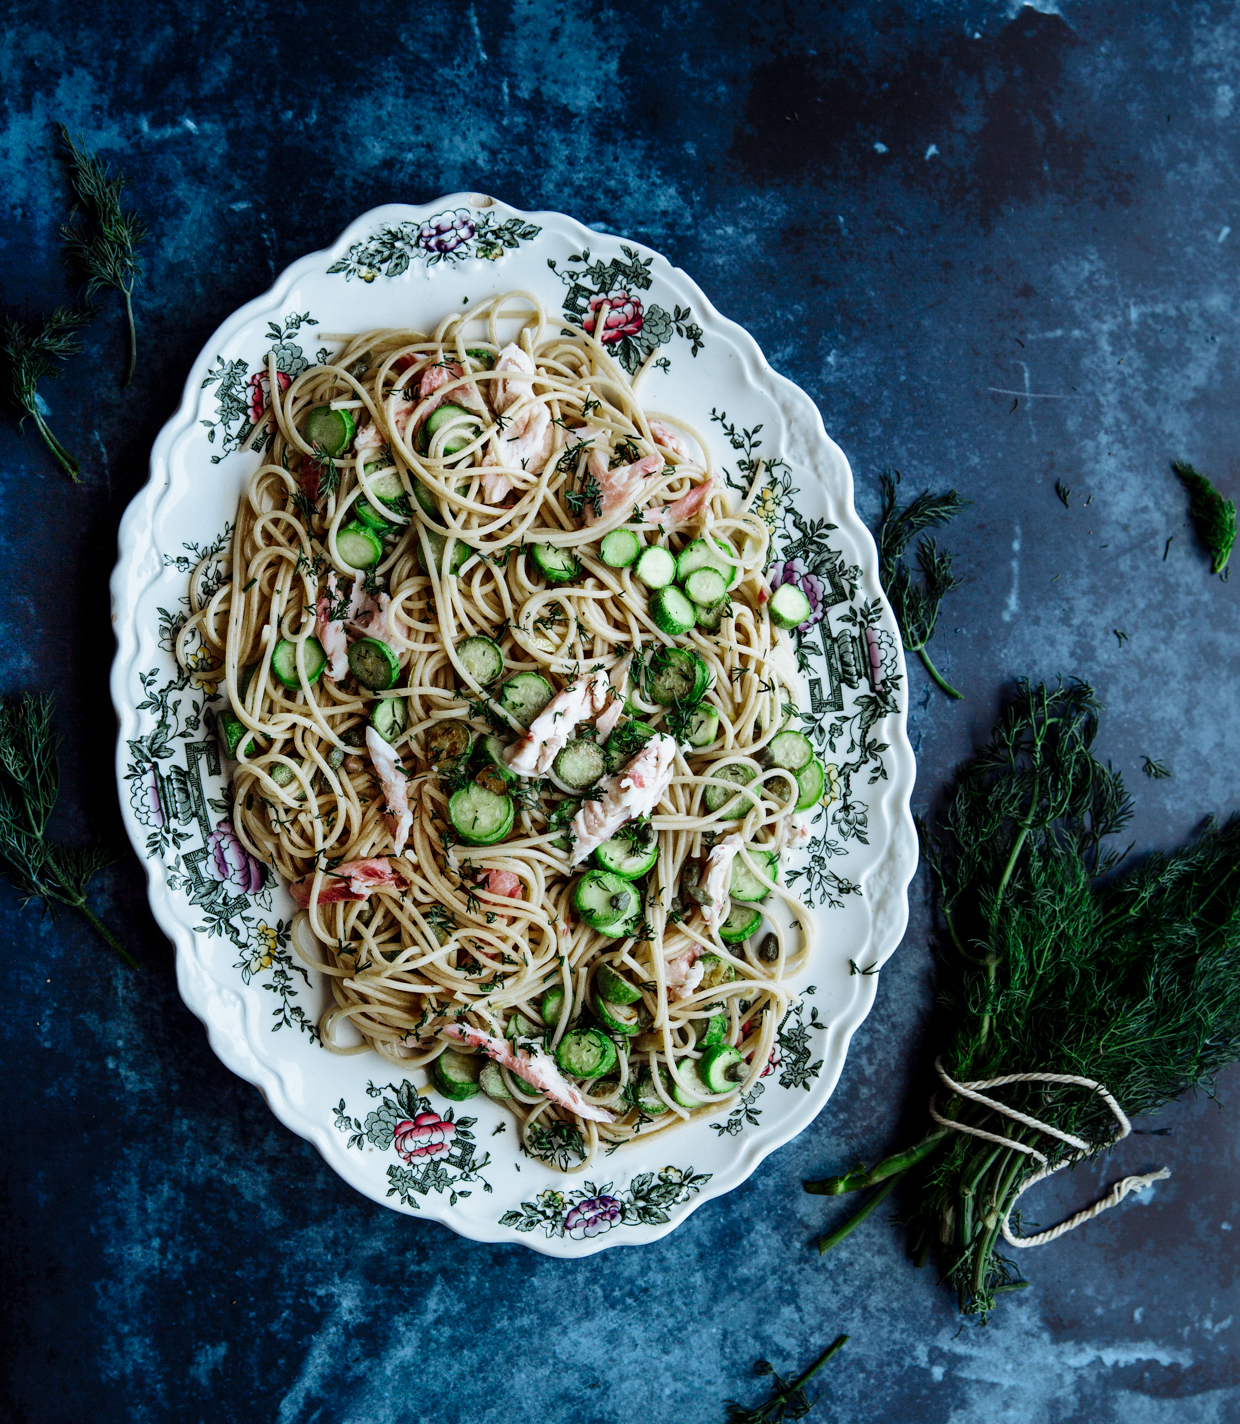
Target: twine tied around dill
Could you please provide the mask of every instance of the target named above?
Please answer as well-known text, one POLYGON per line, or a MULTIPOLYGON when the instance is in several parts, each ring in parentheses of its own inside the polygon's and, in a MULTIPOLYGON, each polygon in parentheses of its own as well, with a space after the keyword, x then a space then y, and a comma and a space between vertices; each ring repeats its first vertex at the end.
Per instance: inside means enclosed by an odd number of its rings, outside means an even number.
POLYGON ((1130 1192, 1139 1191, 1172 1175, 1166 1166, 1150 1174, 1123 1177, 1105 1196, 1054 1227, 1031 1236, 1015 1237, 1010 1228, 1009 1218, 1021 1194, 1064 1167, 1073 1165, 1099 1149, 1095 1145, 1002 1103, 981 1091, 1021 1082, 1038 1082, 1079 1086, 1097 1092, 1117 1120, 1118 1130, 1105 1146, 1116 1144, 1131 1133, 1131 1123, 1113 1096, 1097 1081, 1081 1076, 1040 1072, 1011 1074, 984 1080, 957 1082, 949 1076, 938 1057, 934 1066, 941 1080, 951 1092, 1076 1149, 1076 1153, 1052 1166, 1044 1153, 1014 1139, 947 1118, 939 1113, 932 1095, 928 1111, 933 1120, 945 1128, 995 1143, 1034 1158, 1042 1166, 1020 1186, 1005 1210, 1000 1224, 1001 1234, 1011 1247, 1024 1248, 1047 1244, 1121 1202, 1130 1192))

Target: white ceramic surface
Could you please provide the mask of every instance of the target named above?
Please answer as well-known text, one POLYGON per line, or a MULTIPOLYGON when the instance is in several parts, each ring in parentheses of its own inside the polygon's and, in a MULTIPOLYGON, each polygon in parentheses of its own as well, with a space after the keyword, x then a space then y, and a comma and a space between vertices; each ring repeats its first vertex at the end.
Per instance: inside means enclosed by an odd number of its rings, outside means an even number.
POLYGON ((738 1185, 822 1110, 840 1076, 849 1040, 873 1004, 878 975, 852 972, 881 965, 902 938, 917 850, 909 806, 915 764, 905 729, 905 667, 895 623, 879 587, 875 546, 853 510, 851 472, 809 397, 770 367, 748 333, 718 314, 686 274, 639 245, 595 232, 558 213, 520 213, 482 195, 456 194, 420 208, 390 204, 357 218, 330 249, 301 258, 215 332, 189 373, 180 407, 155 441, 150 479, 123 517, 111 593, 118 648, 110 684, 121 727, 117 765, 127 829, 147 867, 152 913, 176 945, 179 988, 224 1064, 259 1088, 278 1119, 315 1145, 335 1171, 372 1199, 483 1241, 519 1241, 548 1254, 573 1257, 661 1238, 696 1207, 738 1185), (515 1131, 492 1132, 509 1115, 483 1097, 469 1102, 432 1137, 430 1154, 412 1156, 399 1124, 420 1112, 444 1112, 443 1099, 417 1100, 421 1074, 402 1081, 374 1054, 340 1058, 319 1047, 313 1029, 324 1001, 323 986, 302 975, 286 943, 293 902, 281 886, 262 886, 231 838, 211 710, 222 705, 179 677, 169 642, 194 566, 207 554, 200 578, 219 577, 222 535, 257 456, 239 452, 269 349, 289 375, 317 356, 316 334, 390 325, 429 327, 462 305, 514 287, 537 294, 551 312, 580 321, 593 296, 608 295, 623 318, 613 350, 630 367, 655 356, 638 389, 648 408, 678 413, 710 440, 715 458, 739 483, 746 459, 763 458, 777 566, 817 596, 824 616, 801 640, 807 677, 805 726, 837 773, 837 798, 822 811, 801 862, 820 908, 820 938, 760 1092, 676 1133, 621 1149, 583 1174, 563 1175, 517 1152, 515 1131))

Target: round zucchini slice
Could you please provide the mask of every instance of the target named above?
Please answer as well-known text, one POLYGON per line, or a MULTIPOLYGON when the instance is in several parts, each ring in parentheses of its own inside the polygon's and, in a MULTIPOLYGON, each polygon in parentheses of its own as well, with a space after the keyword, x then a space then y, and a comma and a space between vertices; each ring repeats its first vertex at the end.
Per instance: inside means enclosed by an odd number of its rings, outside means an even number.
POLYGON ((647 874, 652 870, 658 859, 658 840, 652 836, 649 845, 643 845, 622 836, 617 836, 597 847, 594 852, 595 864, 601 869, 628 880, 635 880, 647 874))
POLYGON ((307 443, 314 447, 318 447, 330 457, 335 458, 343 454, 354 438, 355 424, 352 412, 348 410, 333 410, 329 405, 312 408, 305 419, 303 429, 307 443))
POLYGON ((776 734, 768 745, 759 755, 759 759, 765 767, 786 769, 795 773, 809 764, 814 755, 812 743, 804 734, 791 730, 785 730, 776 734))
POLYGON ((515 816, 514 803, 510 797, 498 795, 474 782, 455 792, 449 799, 449 817, 462 842, 468 845, 489 845, 500 841, 511 832, 515 816))
POLYGON ((616 1066, 618 1056, 614 1042, 598 1029, 577 1029, 568 1031, 561 1040, 556 1050, 556 1063, 562 1072, 575 1078, 592 1079, 604 1076, 616 1066))
POLYGON ((677 637, 687 632, 696 625, 696 615, 693 602, 677 588, 669 586, 656 591, 650 603, 651 613, 658 628, 669 637, 677 637))
MULTIPOLYGON (((770 893, 739 856, 732 861, 731 879, 728 892, 733 901, 758 902, 764 900, 770 893)), ((779 859, 778 853, 749 847, 748 853, 756 865, 773 881, 777 878, 779 859)))
MULTIPOLYGON (((444 553, 448 540, 444 535, 423 525, 417 543, 419 565, 424 573, 429 573, 423 537, 429 545, 436 573, 442 573, 444 553)), ((455 576, 473 553, 472 547, 455 537, 452 541, 452 550, 449 558, 448 575, 455 576)))
POLYGON ((619 1004, 605 1000, 596 994, 593 1000, 594 1012, 608 1032, 627 1037, 635 1036, 650 1022, 649 1012, 642 1012, 645 1006, 641 1004, 619 1004))
POLYGON ((607 771, 607 759, 603 750, 596 742, 585 738, 575 738, 569 740, 556 757, 552 768, 553 778, 563 789, 573 793, 580 793, 594 786, 607 771))
POLYGON ((812 606, 808 597, 801 589, 791 583, 782 584, 773 594, 768 607, 770 619, 777 627, 788 630, 797 628, 806 623, 812 616, 812 606))
MULTIPOLYGON (((759 928, 762 918, 761 912, 752 905, 742 901, 733 904, 727 917, 718 929, 719 938, 726 943, 738 943, 748 938, 759 928)), ((728 976, 729 980, 734 974, 733 965, 724 966, 732 972, 728 976)))
MULTIPOLYGON (((656 1092, 651 1070, 647 1066, 639 1075, 631 1091, 629 1100, 643 1116, 650 1117, 658 1116, 669 1111, 668 1105, 656 1092)), ((660 1065, 658 1070, 662 1088, 670 1094, 671 1084, 670 1078, 665 1068, 660 1065)))
POLYGON ((613 1005, 631 1005, 641 1000, 641 992, 610 965, 605 963, 600 966, 595 978, 595 994, 613 1005))
POLYGON ((456 719, 442 721, 427 730, 425 741, 426 756, 432 767, 438 769, 458 763, 469 754, 472 746, 473 734, 466 723, 456 719))
POLYGON ((544 1021, 548 1026, 553 1028, 557 1026, 564 1011, 565 999, 565 990, 559 986, 552 986, 543 994, 540 1006, 540 1012, 544 1021))
POLYGON ((500 704, 523 726, 527 728, 552 699, 554 693, 550 683, 540 673, 522 672, 503 684, 499 696, 500 704))
POLYGON ((663 706, 696 702, 705 694, 709 686, 711 674, 705 661, 691 650, 683 648, 664 648, 659 649, 651 659, 646 680, 647 692, 653 701, 663 706))
MULTIPOLYGON (((297 643, 281 638, 273 652, 271 666, 275 675, 285 687, 295 691, 301 687, 297 666, 297 643)), ((326 655, 319 640, 313 636, 308 636, 302 643, 304 664, 307 685, 312 685, 318 681, 326 666, 326 655)))
POLYGON ((342 564, 356 571, 369 569, 379 562, 383 552, 383 544, 376 532, 360 521, 355 520, 344 525, 336 534, 336 548, 342 564))
POLYGON ((637 534, 631 530, 622 528, 610 531, 600 542, 600 557, 604 563, 613 568, 625 568, 638 557, 641 546, 637 534))
POLYGON ((505 1102, 512 1101, 512 1095, 508 1090, 504 1082, 502 1073, 497 1063, 489 1060, 484 1064, 479 1077, 479 1084, 485 1094, 494 1101, 505 1102))
POLYGON ((673 584, 676 572, 676 561, 669 551, 659 546, 650 546, 641 551, 637 559, 634 570, 638 579, 648 588, 655 590, 663 589, 673 584))
POLYGON ((799 793, 795 805, 795 810, 800 811, 808 810, 821 800, 825 789, 825 769, 819 759, 815 758, 795 773, 799 793))
POLYGON ((694 1020, 694 1026, 697 1037, 697 1046, 701 1048, 707 1048, 723 1042, 727 1036, 728 1019, 727 1015, 721 1014, 712 1015, 708 1020, 694 1020))
MULTIPOLYGON (((730 807, 730 814, 723 819, 739 819, 747 813, 752 803, 748 797, 743 798, 735 791, 729 791, 725 786, 707 785, 703 794, 704 808, 708 814, 730 807)), ((727 763, 708 769, 707 775, 716 780, 741 786, 747 785, 754 780, 756 774, 753 768, 743 763, 727 763)))
POLYGON ((477 1095, 480 1090, 479 1082, 484 1065, 489 1061, 485 1057, 460 1053, 452 1049, 446 1049, 432 1063, 431 1074, 435 1085, 444 1096, 454 1101, 465 1101, 477 1095))
POLYGON ((712 1092, 702 1079, 699 1068, 699 1060, 684 1058, 678 1062, 677 1067, 681 1077, 685 1079, 689 1085, 687 1089, 683 1087, 676 1080, 672 1078, 672 1096, 679 1106, 691 1109, 705 1105, 703 1100, 712 1092))
POLYGON ((710 541, 700 538, 692 541, 681 551, 676 561, 676 579, 684 587, 692 573, 702 568, 712 568, 725 579, 725 589, 733 582, 737 564, 737 555, 731 546, 715 537, 710 541))
POLYGON ((481 635, 475 635, 466 638, 457 645, 457 654, 467 673, 481 686, 487 686, 496 680, 503 671, 504 659, 499 645, 491 638, 481 635))
POLYGON ((695 709, 690 720, 687 738, 688 744, 695 749, 702 749, 711 745, 718 739, 720 714, 717 709, 709 704, 703 704, 695 709))
POLYGON ((580 576, 582 570, 580 562, 571 551, 546 544, 539 543, 532 546, 534 561, 548 583, 555 584, 568 583, 580 576))
POLYGON ((727 594, 727 583, 723 575, 715 569, 704 567, 693 571, 684 582, 684 592, 693 603, 709 609, 723 602, 727 594))
POLYGON ((349 667, 360 686, 371 691, 380 692, 390 689, 399 680, 400 666, 397 655, 385 642, 371 638, 361 638, 352 644, 348 653, 349 667))
POLYGON ((591 870, 577 881, 572 894, 572 904, 575 912, 591 928, 610 933, 634 917, 634 912, 640 908, 640 895, 630 882, 617 875, 599 870, 591 870))
POLYGON ((370 722, 379 736, 389 743, 393 742, 404 730, 407 723, 407 701, 401 697, 380 699, 373 707, 370 716, 370 722))
POLYGON ((703 1082, 711 1093, 728 1093, 734 1091, 744 1071, 744 1057, 737 1048, 727 1045, 719 1045, 706 1050, 698 1061, 698 1071, 703 1082))

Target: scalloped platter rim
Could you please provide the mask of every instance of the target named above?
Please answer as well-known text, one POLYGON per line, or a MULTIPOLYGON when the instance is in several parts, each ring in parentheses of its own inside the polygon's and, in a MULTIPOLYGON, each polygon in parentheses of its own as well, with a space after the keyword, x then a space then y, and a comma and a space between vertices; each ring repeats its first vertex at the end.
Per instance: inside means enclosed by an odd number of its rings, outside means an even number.
POLYGON ((548 1255, 573 1258, 662 1238, 697 1207, 744 1182, 767 1155, 807 1127, 838 1083, 850 1039, 874 1002, 878 968, 901 942, 918 850, 909 805, 916 767, 905 729, 905 665, 895 621, 880 589, 875 544, 853 509, 851 471, 810 397, 770 367, 749 333, 717 312, 691 278, 656 253, 553 212, 524 213, 482 194, 456 193, 426 205, 389 204, 360 215, 328 250, 303 257, 217 329, 191 368, 180 405, 153 445, 150 479, 124 514, 110 596, 118 646, 110 683, 120 725, 116 768, 126 829, 146 869, 152 913, 175 944, 179 990, 223 1063, 259 1089, 278 1120, 315 1145, 332 1169, 370 1199, 484 1242, 520 1242, 548 1255), (402 1079, 372 1053, 339 1058, 316 1042, 325 989, 302 970, 289 944, 292 898, 244 854, 228 823, 224 771, 212 719, 221 697, 179 674, 171 650, 190 577, 221 579, 232 510, 258 455, 239 451, 264 405, 269 351, 283 380, 317 359, 315 333, 396 324, 430 326, 465 302, 515 287, 536 293, 550 312, 577 326, 608 296, 611 351, 632 372, 646 365, 640 391, 648 406, 679 413, 710 440, 716 462, 738 489, 764 461, 759 507, 769 522, 779 578, 795 579, 810 596, 815 621, 798 634, 806 694, 798 715, 829 766, 828 790, 812 827, 814 839, 789 873, 819 908, 820 937, 765 1074, 743 1098, 671 1135, 637 1142, 573 1175, 519 1153, 504 1110, 482 1098, 450 1109, 414 1074, 402 1079))

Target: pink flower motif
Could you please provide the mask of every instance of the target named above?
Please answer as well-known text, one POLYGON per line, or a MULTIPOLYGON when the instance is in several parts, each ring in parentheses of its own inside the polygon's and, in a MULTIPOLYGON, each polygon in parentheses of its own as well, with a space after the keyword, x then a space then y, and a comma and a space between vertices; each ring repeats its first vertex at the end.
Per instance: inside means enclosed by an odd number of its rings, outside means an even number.
POLYGON ((780 1067, 782 1059, 778 1042, 773 1046, 766 1065, 760 1077, 764 1078, 772 1073, 780 1067))
POLYGON ((130 803, 138 820, 142 825, 163 828, 167 823, 167 818, 162 803, 159 786, 159 777, 154 765, 150 765, 144 778, 135 782, 131 790, 130 803))
POLYGON ((205 863, 206 873, 217 882, 230 884, 247 894, 257 893, 263 886, 265 875, 264 866, 246 850, 228 821, 221 821, 207 839, 208 858, 205 863))
POLYGON ((822 579, 808 572, 802 559, 796 558, 773 565, 768 575, 772 593, 783 584, 788 583, 800 589, 807 597, 811 606, 811 615, 799 628, 806 629, 814 626, 822 620, 825 615, 827 606, 824 599, 826 587, 822 579))
MULTIPOLYGON (((270 381, 267 371, 264 369, 253 374, 247 384, 248 396, 249 418, 252 425, 257 425, 269 403, 270 397, 270 381)), ((286 391, 291 384, 291 378, 286 372, 277 371, 277 385, 281 392, 286 391)), ((274 432, 276 425, 273 418, 266 427, 269 432, 274 432)))
POLYGON ((437 216, 422 224, 418 234, 418 245, 428 252, 443 254, 451 253, 475 236, 476 226, 472 216, 467 209, 458 209, 437 216))
POLYGON ((583 329, 589 334, 594 334, 598 311, 604 303, 609 306, 600 340, 604 345, 618 343, 622 338, 635 336, 641 331, 643 323, 643 308, 639 299, 629 296, 623 289, 610 294, 595 296, 589 301, 589 308, 583 320, 583 329))
POLYGON ((619 1224, 622 1212, 621 1203, 615 1197, 603 1195, 580 1203, 567 1212, 564 1222, 564 1229, 569 1236, 576 1240, 593 1237, 619 1224))
POLYGON ((416 1159, 428 1159, 447 1154, 456 1133, 455 1125, 432 1111, 420 1113, 412 1120, 404 1120, 397 1125, 394 1132, 394 1148, 407 1164, 412 1165, 416 1159))

